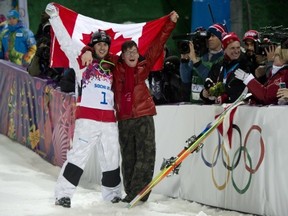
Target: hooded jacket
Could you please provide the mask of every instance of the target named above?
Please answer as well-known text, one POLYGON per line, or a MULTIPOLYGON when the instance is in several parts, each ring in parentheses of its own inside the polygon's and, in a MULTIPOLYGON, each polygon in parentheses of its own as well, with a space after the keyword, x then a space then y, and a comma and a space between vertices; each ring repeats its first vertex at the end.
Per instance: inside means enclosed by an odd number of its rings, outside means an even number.
POLYGON ((36 41, 34 37, 34 34, 30 30, 25 27, 21 21, 20 21, 14 26, 8 25, 8 27, 4 29, 2 41, 3 50, 5 59, 20 65, 28 66, 36 52, 36 41))

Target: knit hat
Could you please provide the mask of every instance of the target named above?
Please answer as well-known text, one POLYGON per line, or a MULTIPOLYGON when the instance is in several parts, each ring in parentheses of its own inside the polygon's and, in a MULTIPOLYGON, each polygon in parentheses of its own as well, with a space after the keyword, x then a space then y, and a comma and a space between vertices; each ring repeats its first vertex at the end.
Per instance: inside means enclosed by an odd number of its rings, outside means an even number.
POLYGON ((10 10, 8 13, 7 17, 8 19, 13 17, 14 18, 19 19, 20 16, 18 11, 14 10, 10 10))
POLYGON ((4 22, 5 20, 6 22, 6 17, 2 14, 0 14, 0 23, 4 22))
POLYGON ((222 46, 224 50, 226 49, 229 44, 235 41, 241 42, 240 41, 240 40, 236 34, 237 33, 231 32, 225 35, 223 35, 222 42, 222 46))
POLYGON ((222 39, 222 35, 223 33, 227 33, 227 30, 225 25, 216 23, 216 24, 211 25, 208 29, 207 32, 208 32, 214 35, 221 41, 222 39))
POLYGON ((111 43, 111 37, 104 31, 100 30, 95 32, 94 32, 91 37, 90 46, 93 47, 96 43, 100 42, 104 42, 108 44, 110 47, 111 43))
POLYGON ((259 32, 255 30, 251 30, 247 31, 244 35, 244 36, 242 40, 245 42, 245 40, 250 39, 256 42, 258 39, 259 41, 259 32))

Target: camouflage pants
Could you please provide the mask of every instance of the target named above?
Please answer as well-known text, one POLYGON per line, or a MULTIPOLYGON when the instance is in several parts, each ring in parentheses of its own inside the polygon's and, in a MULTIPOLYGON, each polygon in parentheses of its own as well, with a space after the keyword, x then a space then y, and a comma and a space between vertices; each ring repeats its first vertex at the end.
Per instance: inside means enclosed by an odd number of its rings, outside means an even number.
MULTIPOLYGON (((122 171, 124 188, 127 195, 131 200, 152 180, 154 171, 155 159, 155 151, 156 147, 155 140, 155 129, 153 116, 146 116, 138 118, 120 121, 118 122, 121 153, 122 159, 122 171)), ((142 199, 143 201, 147 200, 149 195, 148 195, 142 199)))

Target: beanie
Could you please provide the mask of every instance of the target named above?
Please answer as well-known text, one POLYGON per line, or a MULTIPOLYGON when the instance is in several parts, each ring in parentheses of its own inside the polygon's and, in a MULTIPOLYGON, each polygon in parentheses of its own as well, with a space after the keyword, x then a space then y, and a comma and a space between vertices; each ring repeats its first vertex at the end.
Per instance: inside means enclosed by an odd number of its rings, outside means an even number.
POLYGON ((231 32, 223 36, 222 41, 222 46, 224 50, 226 49, 229 44, 235 41, 238 41, 240 44, 240 39, 238 37, 234 32, 231 32))
POLYGON ((247 31, 244 35, 244 36, 242 40, 245 42, 245 40, 250 39, 256 42, 258 39, 259 41, 259 35, 258 31, 254 30, 251 30, 247 31))
POLYGON ((100 30, 95 32, 94 32, 91 37, 90 46, 93 47, 96 43, 100 42, 104 42, 108 44, 110 47, 111 43, 111 37, 104 31, 100 30))
POLYGON ((226 26, 221 24, 214 24, 210 26, 207 31, 208 32, 214 35, 221 41, 222 39, 222 35, 223 33, 227 33, 226 26))
POLYGON ((20 16, 19 15, 18 11, 14 10, 10 10, 8 13, 7 17, 8 19, 13 17, 14 18, 19 19, 20 16))
POLYGON ((6 22, 6 17, 2 14, 0 14, 0 23, 4 22, 5 20, 6 22))

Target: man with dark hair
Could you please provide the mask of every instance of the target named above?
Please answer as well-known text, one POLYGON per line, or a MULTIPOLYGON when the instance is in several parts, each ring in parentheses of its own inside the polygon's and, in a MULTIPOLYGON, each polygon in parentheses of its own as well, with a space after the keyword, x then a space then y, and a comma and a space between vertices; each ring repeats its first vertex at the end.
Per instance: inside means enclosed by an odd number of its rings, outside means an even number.
MULTIPOLYGON (((255 30, 250 30, 246 32, 245 32, 244 36, 242 40, 244 43, 244 48, 245 52, 243 56, 243 58, 245 58, 250 69, 252 74, 255 76, 255 72, 256 70, 261 64, 264 65, 267 59, 267 57, 261 54, 257 53, 256 52, 257 46, 261 45, 260 44, 260 39, 259 32, 255 30)), ((266 75, 265 74, 262 76, 257 78, 261 83, 265 83, 266 79, 266 75)), ((272 61, 272 59, 269 59, 269 61, 272 61)))
MULTIPOLYGON (((67 154, 67 159, 63 165, 56 184, 55 191, 56 205, 70 208, 71 204, 71 199, 78 185, 86 164, 94 147, 96 147, 99 161, 102 173, 101 186, 103 199, 115 203, 121 200, 120 156, 118 132, 114 107, 114 94, 112 90, 114 63, 119 57, 109 54, 109 50, 111 43, 111 37, 103 31, 96 31, 92 36, 89 45, 93 52, 93 57, 83 72, 75 71, 78 87, 76 92, 77 98, 76 119, 72 147, 67 154)), ((73 45, 69 43, 70 36, 67 31, 63 31, 63 24, 60 18, 56 7, 52 4, 47 4, 46 11, 50 18, 50 23, 60 44, 62 44, 62 48, 65 53, 73 52, 73 45)), ((72 69, 78 70, 76 67, 72 69)))
MULTIPOLYGON (((145 82, 153 66, 160 55, 168 38, 175 27, 179 16, 175 11, 171 12, 166 24, 156 38, 150 45, 143 57, 139 54, 137 44, 133 41, 128 41, 123 43, 122 48, 121 61, 117 64, 114 76, 115 79, 114 84, 115 99, 118 123, 120 143, 122 159, 122 171, 124 188, 127 196, 121 201, 126 202, 130 202, 152 179, 154 171, 156 145, 155 140, 155 129, 153 116, 157 114, 153 99, 145 82)), ((149 193, 141 200, 145 201, 149 198, 149 193)))

